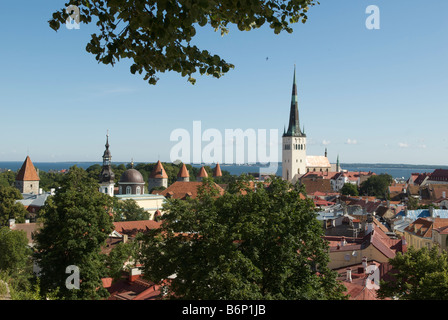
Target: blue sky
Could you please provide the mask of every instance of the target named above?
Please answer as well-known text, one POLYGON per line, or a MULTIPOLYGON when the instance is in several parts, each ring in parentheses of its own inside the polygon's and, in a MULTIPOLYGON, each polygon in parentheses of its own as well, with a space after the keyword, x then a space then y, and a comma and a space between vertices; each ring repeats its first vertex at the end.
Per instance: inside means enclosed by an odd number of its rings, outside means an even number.
POLYGON ((28 153, 34 161, 101 161, 106 131, 110 129, 110 141, 113 160, 118 162, 134 160, 138 162, 170 161, 170 150, 177 143, 169 140, 172 130, 182 128, 192 132, 193 121, 201 121, 202 129, 215 128, 224 134, 224 129, 278 129, 280 134, 288 121, 294 63, 298 85, 300 119, 308 138, 308 155, 322 155, 327 147, 330 161, 335 163, 337 154, 342 162, 430 164, 447 165, 448 145, 446 130, 448 110, 448 2, 437 0, 417 1, 354 0, 324 1, 310 10, 308 23, 294 25, 294 32, 276 35, 267 27, 243 33, 233 28, 223 37, 209 28, 199 29, 194 43, 236 65, 234 69, 220 79, 197 75, 197 83, 193 86, 177 73, 160 74, 158 85, 152 86, 129 72, 130 61, 122 61, 114 67, 98 64, 93 56, 84 50, 96 26, 81 24, 80 30, 69 30, 63 27, 56 33, 47 23, 53 11, 64 6, 65 1, 26 1, 4 2, 0 15, 0 161, 22 161, 28 153), (368 30, 365 26, 368 5, 376 5, 380 10, 380 30, 368 30))

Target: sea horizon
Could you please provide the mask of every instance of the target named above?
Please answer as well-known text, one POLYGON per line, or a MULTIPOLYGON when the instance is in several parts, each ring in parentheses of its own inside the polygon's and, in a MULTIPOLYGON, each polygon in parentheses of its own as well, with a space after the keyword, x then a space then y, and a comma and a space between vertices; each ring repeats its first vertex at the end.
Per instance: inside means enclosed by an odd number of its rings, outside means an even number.
MULTIPOLYGON (((431 172, 437 169, 448 169, 448 165, 429 165, 407 164, 381 163, 341 163, 341 169, 349 171, 354 171, 373 172, 377 174, 386 173, 397 179, 408 178, 413 173, 418 173, 431 172)), ((74 165, 86 169, 91 166, 97 164, 101 165, 102 161, 69 161, 41 162, 35 161, 34 166, 38 169, 46 172, 51 171, 60 171, 69 168, 74 165)), ((249 174, 258 173, 261 168, 265 169, 269 167, 265 164, 258 163, 242 164, 232 164, 220 163, 221 168, 233 175, 249 174)), ((0 171, 10 170, 15 171, 19 170, 24 161, 0 161, 0 171)), ((281 162, 278 162, 275 174, 281 176, 282 169, 281 162)), ((191 165, 197 167, 204 165, 213 166, 216 164, 197 163, 191 165)), ((117 165, 124 164, 129 164, 129 162, 113 162, 117 165)), ((135 164, 144 163, 156 163, 154 162, 135 162, 135 164)))

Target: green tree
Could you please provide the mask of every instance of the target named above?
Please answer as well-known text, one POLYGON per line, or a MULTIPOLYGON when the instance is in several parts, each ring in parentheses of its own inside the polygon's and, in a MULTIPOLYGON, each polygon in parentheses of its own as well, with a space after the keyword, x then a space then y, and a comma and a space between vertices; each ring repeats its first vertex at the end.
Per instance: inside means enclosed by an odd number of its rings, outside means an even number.
POLYGON ((16 176, 16 172, 9 170, 8 171, 0 172, 0 186, 4 186, 6 187, 13 186, 15 181, 16 176))
POLYGON ((139 206, 136 201, 132 199, 128 199, 121 201, 114 198, 114 212, 113 217, 114 215, 114 221, 127 221, 148 220, 149 218, 149 213, 139 206))
POLYGON ((25 231, 20 231, 12 230, 7 227, 0 227, 0 280, 7 284, 12 300, 25 299, 29 300, 34 299, 39 299, 40 296, 31 294, 30 288, 35 278, 32 271, 32 250, 28 245, 28 241, 25 231))
POLYGON ((36 237, 36 252, 35 257, 41 269, 40 275, 42 294, 45 295, 59 288, 57 297, 63 299, 95 299, 106 297, 108 293, 102 286, 101 278, 106 272, 104 265, 105 258, 99 251, 113 228, 112 219, 108 212, 112 205, 110 197, 98 191, 98 182, 90 178, 85 170, 75 166, 70 169, 62 186, 53 197, 49 198, 40 212, 43 225, 36 237), (68 289, 65 283, 70 274, 66 273, 66 268, 73 265, 78 267, 80 272, 80 289, 68 289))
POLYGON ((201 187, 197 198, 186 200, 170 199, 164 208, 165 212, 162 218, 162 226, 144 235, 141 254, 139 261, 143 263, 144 274, 153 281, 159 282, 176 273, 176 278, 171 281, 168 296, 172 298, 191 299, 339 299, 343 297, 342 288, 336 279, 336 274, 327 267, 328 262, 327 243, 322 239, 323 231, 313 211, 313 203, 310 199, 300 200, 300 188, 278 178, 274 178, 268 188, 257 182, 246 179, 235 183, 230 189, 235 191, 220 196, 211 179, 205 179, 201 187))
MULTIPOLYGON (((134 261, 134 257, 138 257, 138 241, 134 240, 125 243, 121 242, 113 248, 109 254, 106 259, 106 266, 108 270, 108 275, 115 280, 120 279, 122 274, 123 269, 128 269, 131 267, 135 267, 134 261), (129 263, 124 267, 124 266, 127 261, 129 263)), ((136 239, 139 237, 137 235, 136 239)))
MULTIPOLYGON (((282 31, 293 32, 291 24, 306 21, 308 8, 316 4, 318 0, 262 1, 258 0, 220 1, 168 1, 152 0, 140 1, 118 0, 103 1, 97 0, 70 0, 66 5, 76 5, 80 10, 80 22, 88 24, 95 18, 100 34, 93 33, 86 47, 87 52, 93 54, 98 62, 113 65, 121 59, 127 58, 133 61, 129 72, 144 74, 144 80, 155 85, 157 81, 156 72, 176 71, 184 77, 188 75, 188 81, 195 84, 194 74, 209 75, 218 78, 234 67, 216 54, 201 49, 192 43, 198 28, 208 25, 223 35, 227 33, 232 25, 237 26, 238 30, 247 31, 259 28, 266 23, 277 34, 282 31)), ((50 27, 57 31, 65 23, 69 15, 65 7, 54 13, 49 23, 50 27)))
POLYGON ((345 183, 343 187, 342 187, 340 192, 341 192, 342 195, 357 196, 359 195, 358 187, 355 185, 351 183, 345 183))
POLYGON ((448 300, 448 256, 446 251, 439 252, 439 248, 435 245, 430 249, 426 248, 416 249, 411 246, 405 254, 399 253, 393 258, 389 260, 394 272, 390 272, 391 280, 381 280, 378 295, 381 299, 388 298, 395 298, 403 300, 448 300))
POLYGON ((56 189, 62 186, 62 180, 63 182, 65 175, 65 173, 53 172, 47 172, 40 170, 39 172, 39 176, 40 180, 39 185, 44 191, 49 191, 53 188, 56 189))
POLYGON ((16 202, 16 200, 23 199, 23 197, 19 190, 14 187, 4 186, 0 186, 0 226, 9 226, 9 219, 15 219, 17 223, 21 223, 25 222, 25 217, 28 213, 25 207, 20 203, 16 202))
POLYGON ((388 194, 388 188, 393 181, 392 175, 386 174, 381 174, 379 175, 373 175, 365 181, 361 183, 360 190, 360 194, 368 196, 374 196, 378 198, 386 199, 388 194))
POLYGON ((10 274, 16 275, 30 271, 31 263, 31 250, 28 246, 28 240, 25 232, 12 230, 7 227, 0 227, 0 270, 10 272, 10 274))

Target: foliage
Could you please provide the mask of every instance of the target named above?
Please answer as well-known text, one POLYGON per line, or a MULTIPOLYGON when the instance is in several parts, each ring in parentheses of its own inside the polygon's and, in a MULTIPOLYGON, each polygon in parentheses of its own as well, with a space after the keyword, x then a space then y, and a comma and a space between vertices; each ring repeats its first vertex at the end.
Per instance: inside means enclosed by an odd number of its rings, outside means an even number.
POLYGON ((341 192, 342 195, 354 196, 358 196, 359 194, 358 188, 355 184, 349 183, 345 183, 343 187, 342 187, 340 192, 341 192))
MULTIPOLYGON (((197 73, 210 75, 219 78, 234 66, 215 54, 199 48, 192 43, 198 28, 208 25, 223 35, 229 32, 229 26, 236 25, 239 30, 246 31, 259 28, 266 23, 277 34, 282 31, 293 32, 291 24, 306 21, 308 8, 316 4, 318 0, 262 1, 258 0, 222 1, 170 1, 152 0, 140 1, 118 0, 105 1, 95 0, 70 0, 66 5, 76 5, 80 10, 80 22, 88 24, 95 18, 100 34, 93 33, 86 47, 87 52, 93 54, 98 62, 113 65, 121 59, 127 58, 133 60, 129 72, 144 74, 144 80, 152 84, 157 84, 156 72, 176 71, 184 77, 188 75, 188 81, 194 84, 195 80, 192 76, 197 73)), ((65 23, 69 16, 65 8, 53 13, 48 25, 56 31, 65 23)))
POLYGON ((16 172, 10 170, 6 170, 8 171, 0 172, 0 186, 8 187, 9 186, 13 186, 15 181, 16 176, 16 172))
POLYGON ((339 299, 343 297, 342 288, 337 282, 335 273, 327 268, 328 258, 327 243, 321 238, 323 231, 313 211, 313 203, 310 199, 300 200, 300 194, 303 190, 279 178, 274 178, 267 189, 262 183, 244 178, 228 187, 233 191, 220 196, 211 179, 205 179, 199 191, 198 198, 185 200, 170 199, 164 208, 161 228, 155 229, 144 235, 140 260, 144 266, 144 274, 151 280, 159 283, 175 273, 177 275, 170 283, 169 297, 185 299, 234 299, 238 300, 253 299, 339 299))
POLYGON ((36 251, 35 256, 41 270, 40 274, 42 294, 45 295, 58 289, 57 297, 63 299, 96 299, 107 296, 107 292, 102 286, 101 277, 105 275, 104 257, 99 251, 113 228, 112 220, 108 212, 111 205, 111 198, 99 192, 97 181, 89 178, 86 171, 74 166, 65 177, 61 188, 57 190, 55 195, 49 198, 40 212, 43 225, 36 237, 36 251), (72 265, 77 266, 80 271, 80 290, 66 288, 65 282, 69 274, 66 273, 66 268, 72 265))
POLYGON ((49 191, 53 188, 56 189, 62 186, 62 183, 65 177, 65 173, 59 172, 46 172, 40 169, 39 174, 39 187, 43 189, 45 191, 49 191))
POLYGON ((9 219, 15 219, 17 223, 21 223, 25 222, 25 216, 29 213, 22 204, 15 201, 23 198, 23 197, 19 190, 14 187, 4 186, 0 186, 0 226, 9 226, 9 219))
POLYGON ((149 220, 149 213, 139 206, 136 201, 132 199, 128 199, 121 201, 116 198, 113 198, 113 217, 114 221, 128 221, 149 220))
POLYGON ((361 184, 360 189, 360 194, 367 196, 374 196, 379 198, 386 199, 388 194, 388 188, 393 181, 392 175, 387 174, 382 174, 378 175, 373 175, 361 184))
POLYGON ((439 252, 439 248, 435 245, 430 249, 424 247, 420 249, 416 249, 412 246, 403 254, 399 253, 389 261, 393 268, 392 279, 387 281, 381 280, 378 296, 383 299, 388 297, 391 298, 397 298, 403 300, 444 300, 448 299, 448 256, 446 251, 439 252))
POLYGON ((31 249, 27 246, 28 240, 25 232, 12 230, 7 227, 0 227, 0 271, 8 271, 14 274, 18 274, 22 273, 27 270, 29 271, 31 263, 30 262, 31 253, 31 249))
POLYGON ((127 242, 125 243, 121 242, 114 247, 109 254, 106 259, 106 264, 108 271, 108 275, 115 280, 120 279, 125 263, 128 263, 125 268, 125 269, 133 265, 134 267, 133 258, 138 256, 138 241, 134 241, 127 242))

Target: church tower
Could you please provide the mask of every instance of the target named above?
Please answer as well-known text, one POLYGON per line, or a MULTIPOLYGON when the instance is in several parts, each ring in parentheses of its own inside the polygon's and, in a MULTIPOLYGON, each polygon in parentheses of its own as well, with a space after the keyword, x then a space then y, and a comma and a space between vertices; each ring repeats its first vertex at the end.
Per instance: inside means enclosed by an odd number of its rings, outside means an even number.
POLYGON ((307 170, 306 155, 306 137, 305 133, 301 131, 300 127, 298 107, 298 100, 296 78, 295 73, 295 66, 294 71, 290 112, 288 130, 282 135, 282 178, 294 183, 301 175, 305 174, 307 170))
POLYGON ((109 149, 109 144, 108 140, 109 134, 108 132, 106 136, 107 137, 105 146, 106 148, 103 155, 103 163, 102 170, 100 174, 100 192, 103 193, 108 194, 108 195, 113 197, 114 195, 114 189, 115 181, 114 183, 115 175, 113 171, 112 172, 111 163, 111 157, 112 159, 111 153, 109 149))

